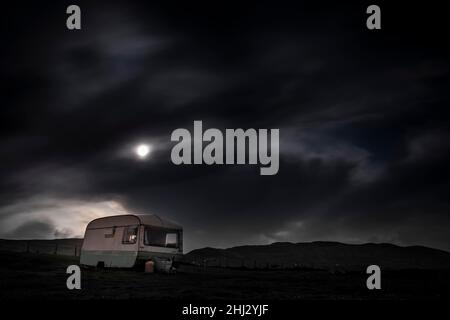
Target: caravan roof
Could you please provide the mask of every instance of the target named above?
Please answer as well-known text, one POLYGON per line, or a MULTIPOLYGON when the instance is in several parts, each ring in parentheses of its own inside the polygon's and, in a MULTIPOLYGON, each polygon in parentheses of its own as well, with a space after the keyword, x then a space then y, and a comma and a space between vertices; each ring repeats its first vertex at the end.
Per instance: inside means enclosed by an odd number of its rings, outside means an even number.
POLYGON ((124 226, 131 225, 147 225, 165 228, 172 229, 177 229, 181 230, 183 228, 175 223, 165 219, 163 219, 156 215, 150 214, 127 214, 125 215, 110 216, 99 218, 93 220, 88 224, 86 229, 93 229, 124 226))

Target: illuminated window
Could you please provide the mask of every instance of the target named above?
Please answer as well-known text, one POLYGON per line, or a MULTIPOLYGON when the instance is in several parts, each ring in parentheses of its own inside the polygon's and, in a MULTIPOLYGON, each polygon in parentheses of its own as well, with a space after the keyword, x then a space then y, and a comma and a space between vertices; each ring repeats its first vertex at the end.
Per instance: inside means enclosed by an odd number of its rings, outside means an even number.
POLYGON ((123 240, 122 242, 125 244, 135 244, 137 240, 138 226, 129 226, 124 229, 123 240))

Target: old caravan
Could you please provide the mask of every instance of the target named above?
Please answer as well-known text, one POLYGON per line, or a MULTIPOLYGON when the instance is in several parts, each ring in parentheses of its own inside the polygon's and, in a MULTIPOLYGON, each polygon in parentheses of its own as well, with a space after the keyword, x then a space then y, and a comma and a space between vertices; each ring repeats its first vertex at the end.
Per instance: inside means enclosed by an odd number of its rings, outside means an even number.
POLYGON ((124 215, 110 216, 96 219, 92 221, 87 225, 81 252, 80 263, 87 266, 129 268, 139 265, 149 260, 170 262, 175 260, 181 256, 183 252, 182 245, 182 227, 172 222, 163 219, 155 215, 128 214, 124 215))

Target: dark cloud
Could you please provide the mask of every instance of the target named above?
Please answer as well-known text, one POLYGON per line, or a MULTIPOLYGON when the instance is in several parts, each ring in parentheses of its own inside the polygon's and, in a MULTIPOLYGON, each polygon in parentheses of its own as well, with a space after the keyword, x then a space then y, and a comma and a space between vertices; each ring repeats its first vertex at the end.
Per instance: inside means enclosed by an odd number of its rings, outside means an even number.
POLYGON ((224 4, 220 10, 205 3, 162 5, 82 2, 83 30, 69 33, 64 27, 65 4, 32 5, 9 8, 3 66, 7 86, 0 121, 2 164, 0 168, 0 220, 6 223, 1 230, 3 235, 38 233, 43 236, 79 235, 86 219, 124 209, 157 213, 185 224, 187 248, 281 241, 340 240, 352 242, 383 241, 405 244, 421 244, 450 250, 448 194, 450 178, 446 168, 450 160, 449 95, 449 53, 438 18, 417 25, 411 25, 412 18, 432 14, 426 10, 383 4, 383 30, 371 33, 365 27, 365 3, 316 5, 309 3, 286 3, 274 8, 273 3, 224 4), (193 120, 203 120, 205 127, 230 128, 280 128, 280 170, 276 176, 262 177, 257 166, 176 166, 170 163, 170 134, 176 128, 185 127, 192 130, 193 120), (143 140, 156 147, 147 162, 132 158, 132 149, 143 140), (65 230, 68 221, 76 221, 77 230, 65 230), (45 217, 49 222, 34 222, 45 217), (90 213, 79 218, 84 209, 90 213))

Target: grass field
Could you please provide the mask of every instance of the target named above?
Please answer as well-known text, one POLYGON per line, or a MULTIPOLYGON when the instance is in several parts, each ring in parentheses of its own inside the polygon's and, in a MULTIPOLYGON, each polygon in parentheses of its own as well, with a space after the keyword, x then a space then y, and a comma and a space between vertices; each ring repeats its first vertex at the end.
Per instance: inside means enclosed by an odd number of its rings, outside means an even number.
POLYGON ((449 298, 450 286, 450 270, 402 270, 382 273, 382 289, 378 291, 368 291, 365 284, 367 275, 363 272, 331 273, 327 271, 315 270, 243 270, 217 268, 182 267, 177 274, 146 274, 142 272, 129 270, 110 270, 82 269, 82 290, 67 290, 66 281, 68 276, 65 272, 68 265, 78 263, 78 257, 43 254, 0 251, 0 299, 162 299, 166 300, 209 299, 233 299, 237 300, 256 299, 282 300, 287 299, 441 299, 449 298))

